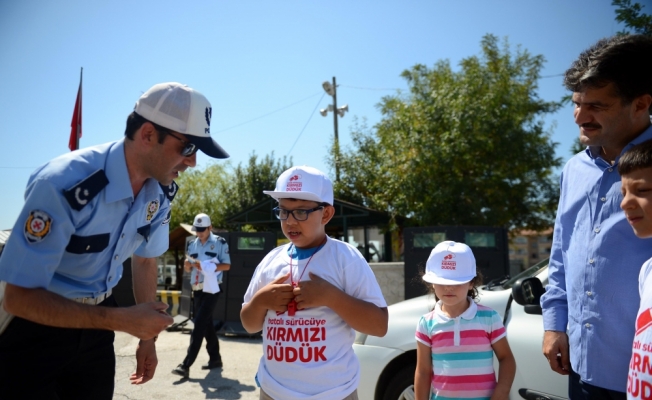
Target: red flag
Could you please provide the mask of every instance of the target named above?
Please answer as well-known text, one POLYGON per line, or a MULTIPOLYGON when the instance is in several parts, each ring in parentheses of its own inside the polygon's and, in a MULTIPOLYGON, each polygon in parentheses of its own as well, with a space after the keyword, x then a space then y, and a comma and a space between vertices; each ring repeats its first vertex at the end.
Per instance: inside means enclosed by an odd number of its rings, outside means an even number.
POLYGON ((79 148, 79 140, 82 136, 82 78, 80 72, 80 82, 76 99, 74 112, 71 123, 71 130, 68 148, 73 151, 79 148))

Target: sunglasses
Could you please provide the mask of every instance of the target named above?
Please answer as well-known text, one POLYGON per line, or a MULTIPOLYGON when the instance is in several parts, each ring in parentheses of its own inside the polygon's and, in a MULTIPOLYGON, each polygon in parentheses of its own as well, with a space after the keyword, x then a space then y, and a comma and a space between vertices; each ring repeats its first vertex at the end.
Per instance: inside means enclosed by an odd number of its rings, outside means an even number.
POLYGON ((194 143, 185 140, 174 135, 171 130, 167 129, 155 124, 153 124, 157 130, 164 134, 168 135, 178 140, 183 143, 184 147, 181 151, 181 155, 185 157, 189 157, 196 153, 198 149, 194 143))
POLYGON ((290 214, 293 216, 296 221, 304 221, 308 219, 311 213, 324 208, 324 206, 319 206, 312 209, 302 209, 288 210, 278 207, 273 209, 275 215, 278 219, 283 221, 288 219, 290 214))

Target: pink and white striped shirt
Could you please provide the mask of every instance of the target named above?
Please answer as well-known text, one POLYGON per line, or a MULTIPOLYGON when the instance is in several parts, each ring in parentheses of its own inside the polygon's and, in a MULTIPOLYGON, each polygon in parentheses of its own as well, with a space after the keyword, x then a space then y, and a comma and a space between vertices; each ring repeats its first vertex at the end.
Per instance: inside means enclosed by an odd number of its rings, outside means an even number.
POLYGON ((464 313, 455 318, 448 317, 441 311, 441 300, 437 303, 433 311, 421 317, 416 329, 416 340, 431 348, 433 371, 431 383, 431 399, 490 399, 496 384, 496 379, 493 364, 493 352, 492 345, 507 335, 499 314, 493 309, 477 304, 470 299, 470 306, 464 313))

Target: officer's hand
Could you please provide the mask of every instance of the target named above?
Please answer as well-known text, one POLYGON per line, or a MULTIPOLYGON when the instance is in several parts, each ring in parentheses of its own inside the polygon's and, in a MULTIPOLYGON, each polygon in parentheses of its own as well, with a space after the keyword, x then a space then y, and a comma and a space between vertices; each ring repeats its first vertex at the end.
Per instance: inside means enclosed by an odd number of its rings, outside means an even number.
POLYGON ((154 338, 163 330, 174 322, 173 318, 164 311, 168 308, 167 304, 160 302, 141 303, 127 308, 129 314, 126 328, 122 330, 142 340, 148 340, 154 338))
POLYGON ((321 306, 326 306, 325 301, 328 299, 332 299, 334 295, 334 290, 340 291, 329 282, 317 275, 309 272, 309 276, 312 280, 308 280, 299 282, 298 287, 294 288, 295 301, 297 302, 297 309, 302 309, 321 306))
POLYGON ((292 285, 288 283, 282 283, 289 279, 289 273, 279 277, 262 288, 255 294, 254 299, 255 301, 269 310, 273 310, 279 312, 287 312, 287 305, 293 298, 292 285))
POLYGON ((545 331, 542 350, 544 355, 547 359, 552 370, 562 375, 569 375, 571 369, 569 357, 569 350, 568 337, 565 332, 553 331, 545 331))
POLYGON ((135 372, 129 378, 132 384, 139 385, 145 383, 153 378, 158 362, 154 342, 154 340, 150 340, 146 341, 140 341, 139 345, 136 352, 137 368, 135 372))

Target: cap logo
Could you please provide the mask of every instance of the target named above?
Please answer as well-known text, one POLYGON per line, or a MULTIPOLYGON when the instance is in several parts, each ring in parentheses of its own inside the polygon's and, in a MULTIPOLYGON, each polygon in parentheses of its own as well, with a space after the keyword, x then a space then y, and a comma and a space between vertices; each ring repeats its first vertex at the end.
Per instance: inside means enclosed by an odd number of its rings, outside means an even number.
POLYGON ((202 223, 202 219, 200 218, 198 218, 196 222, 198 223, 196 224, 201 224, 202 223))
POLYGON ((206 122, 208 126, 209 127, 205 128, 205 133, 211 134, 210 133, 210 124, 212 116, 212 107, 206 107, 205 112, 205 116, 206 122))
POLYGON ((456 270, 456 261, 452 261, 452 259, 456 256, 452 253, 447 254, 449 255, 444 256, 441 265, 441 269, 444 270, 456 270))
POLYGON ((297 180, 301 179, 301 175, 297 174, 295 174, 289 178, 288 182, 286 186, 286 191, 289 192, 294 191, 298 192, 302 191, 302 183, 297 180))

